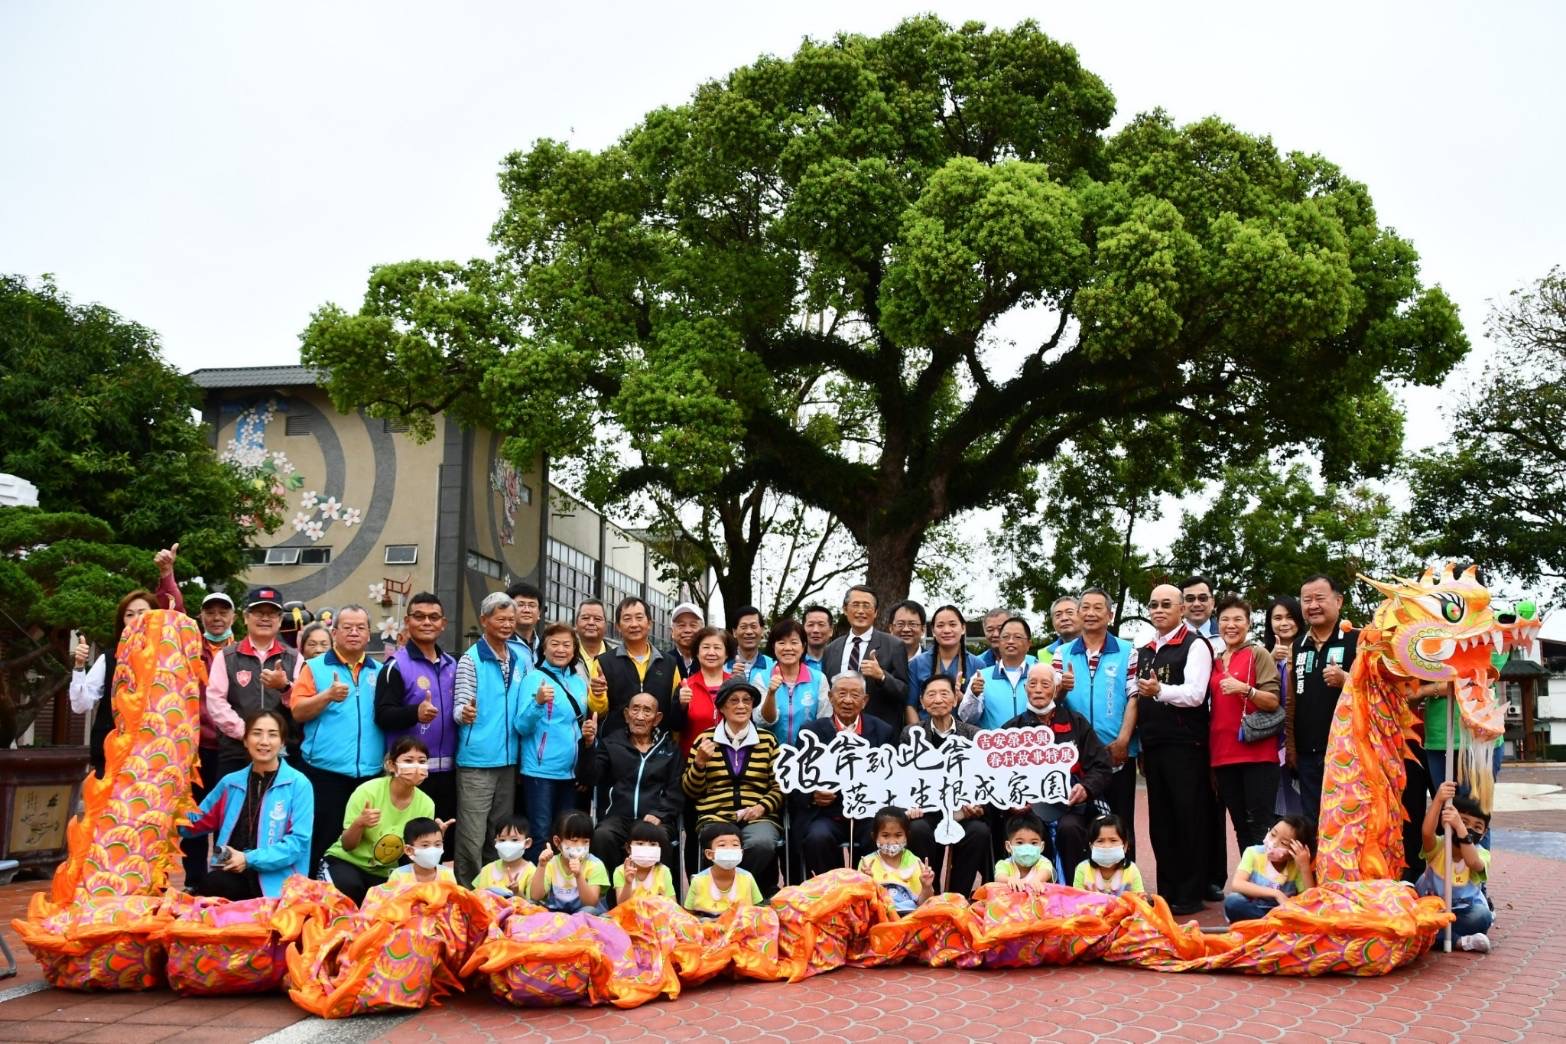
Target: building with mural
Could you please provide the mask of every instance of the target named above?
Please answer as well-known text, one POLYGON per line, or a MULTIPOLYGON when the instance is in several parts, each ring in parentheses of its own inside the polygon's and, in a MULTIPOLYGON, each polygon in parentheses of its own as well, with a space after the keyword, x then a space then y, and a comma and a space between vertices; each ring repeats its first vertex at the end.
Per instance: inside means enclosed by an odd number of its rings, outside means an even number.
POLYGON ((519 469, 500 455, 502 437, 493 431, 463 429, 444 415, 435 418, 435 437, 421 444, 392 422, 337 411, 308 366, 198 369, 190 377, 205 391, 204 416, 220 452, 281 492, 287 502, 283 527, 259 540, 245 582, 278 586, 288 600, 302 601, 314 611, 356 603, 367 606, 383 639, 393 636, 407 596, 428 589, 439 595, 450 617, 443 645, 459 649, 477 637, 478 607, 486 595, 524 579, 544 591, 544 619, 570 619, 578 601, 597 596, 611 606, 626 595, 641 595, 651 607, 657 640, 666 641, 676 594, 660 581, 657 568, 644 542, 550 482, 547 457, 519 469))

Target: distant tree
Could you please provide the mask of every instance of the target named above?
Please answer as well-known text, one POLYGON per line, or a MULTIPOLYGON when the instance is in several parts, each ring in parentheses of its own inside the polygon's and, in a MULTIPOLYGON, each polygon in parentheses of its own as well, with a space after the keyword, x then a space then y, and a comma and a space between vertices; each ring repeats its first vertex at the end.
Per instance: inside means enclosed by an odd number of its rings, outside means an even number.
POLYGON ((492 233, 499 257, 465 266, 417 263, 377 273, 358 316, 323 307, 303 336, 305 361, 330 369, 336 402, 418 414, 440 404, 495 421, 519 455, 596 456, 605 423, 627 432, 635 459, 613 463, 622 487, 656 485, 678 497, 743 494, 760 483, 835 517, 867 552, 867 580, 886 602, 906 595, 928 533, 943 521, 1020 496, 1028 476, 1095 429, 1134 433, 1150 427, 1196 456, 1244 464, 1281 449, 1312 451, 1331 481, 1386 471, 1401 448, 1401 418, 1388 382, 1438 383, 1468 348, 1453 306, 1440 289, 1421 286, 1413 246, 1379 224, 1367 190, 1322 157, 1279 153, 1273 143, 1212 118, 1181 127, 1156 110, 1107 135, 1115 102, 1105 83, 1030 21, 1006 31, 919 16, 880 36, 804 42, 791 59, 765 57, 644 120, 599 152, 545 140, 506 159, 500 178, 507 205, 492 233), (1021 329, 1020 351, 999 338, 1021 329))
POLYGON ((1527 585, 1545 588, 1556 601, 1566 597, 1566 271, 1556 267, 1530 287, 1516 291, 1490 314, 1488 330, 1502 350, 1451 411, 1447 443, 1410 461, 1408 470, 1413 495, 1410 520, 1418 535, 1420 550, 1429 556, 1478 561, 1527 585))

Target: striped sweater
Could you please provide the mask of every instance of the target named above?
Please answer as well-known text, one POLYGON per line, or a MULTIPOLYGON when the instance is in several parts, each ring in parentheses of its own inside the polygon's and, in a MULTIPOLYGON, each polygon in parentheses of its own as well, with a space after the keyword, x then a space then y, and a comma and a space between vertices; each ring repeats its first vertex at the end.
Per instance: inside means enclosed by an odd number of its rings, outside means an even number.
POLYGON ((713 739, 715 729, 707 729, 696 736, 681 782, 685 793, 694 801, 698 825, 716 820, 731 821, 740 809, 759 804, 766 809, 765 818, 778 823, 783 797, 772 772, 777 752, 777 740, 769 731, 758 729, 758 741, 745 749, 747 755, 741 773, 736 777, 731 768, 726 748, 720 745, 716 754, 702 767, 693 754, 703 741, 713 739))

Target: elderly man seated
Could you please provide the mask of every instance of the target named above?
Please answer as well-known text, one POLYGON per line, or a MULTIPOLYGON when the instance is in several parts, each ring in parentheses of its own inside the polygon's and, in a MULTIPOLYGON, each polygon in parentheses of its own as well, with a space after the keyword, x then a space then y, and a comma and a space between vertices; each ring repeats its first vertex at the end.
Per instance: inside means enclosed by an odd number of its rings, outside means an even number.
MULTIPOLYGON (((811 877, 844 866, 843 847, 850 842, 850 822, 844 815, 841 798, 834 792, 823 790, 814 793, 790 795, 791 828, 800 845, 806 874, 811 877)), ((893 742, 892 728, 879 718, 864 713, 868 695, 864 679, 858 672, 844 671, 834 677, 828 694, 831 714, 803 725, 801 732, 814 732, 824 745, 842 730, 855 731, 873 746, 884 746, 893 742)), ((873 844, 870 818, 854 822, 852 863, 856 866, 860 856, 868 852, 873 844)))
POLYGON ((1043 820, 1049 833, 1057 866, 1056 880, 1069 882, 1077 865, 1089 856, 1088 825, 1100 812, 1094 805, 1103 801, 1112 780, 1112 768, 1107 750, 1085 718, 1055 699, 1056 675, 1050 663, 1036 663, 1029 670, 1025 681, 1028 708, 1004 724, 1003 728, 1050 727, 1056 742, 1076 745, 1079 757, 1072 769, 1072 785, 1065 804, 1037 803, 1030 809, 1043 820))

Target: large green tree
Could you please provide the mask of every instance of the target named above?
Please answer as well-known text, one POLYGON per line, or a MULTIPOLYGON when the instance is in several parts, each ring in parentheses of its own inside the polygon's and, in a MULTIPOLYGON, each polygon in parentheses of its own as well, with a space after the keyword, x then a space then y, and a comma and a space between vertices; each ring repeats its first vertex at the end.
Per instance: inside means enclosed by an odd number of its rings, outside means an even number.
POLYGON ((46 511, 81 513, 107 522, 121 543, 153 550, 180 543, 181 570, 217 584, 242 573, 244 548, 257 530, 276 527, 278 504, 271 481, 221 462, 209 444, 209 433, 193 418, 202 401, 197 387, 163 360, 155 333, 99 305, 78 305, 48 281, 33 285, 20 276, 0 277, 0 473, 16 474, 38 486, 39 506, 46 511))
POLYGON ((1274 595, 1298 593, 1304 580, 1314 573, 1328 573, 1346 586, 1345 616, 1362 623, 1380 599, 1353 579, 1361 572, 1378 578, 1407 574, 1419 564, 1410 547, 1405 523, 1387 494, 1364 484, 1347 487, 1330 487, 1314 480, 1305 466, 1297 463, 1280 469, 1265 462, 1250 466, 1225 468, 1221 479, 1202 509, 1185 513, 1167 556, 1179 574, 1198 573, 1211 578, 1217 591, 1242 593, 1258 610, 1274 595))
POLYGON ((869 581, 885 599, 905 594, 927 532, 944 519, 1016 497, 1034 471, 1095 430, 1156 431, 1194 455, 1246 462, 1284 446, 1311 450, 1333 480, 1389 468, 1401 443, 1401 418, 1387 382, 1438 382, 1468 348, 1453 307, 1441 290, 1421 286, 1413 246, 1378 223, 1367 189, 1319 155, 1288 154, 1213 117, 1183 126, 1154 111, 1108 135, 1115 102, 1105 83, 1029 21, 1007 31, 916 17, 882 36, 806 41, 790 60, 768 57, 698 89, 688 104, 657 110, 601 151, 545 140, 506 159, 500 177, 507 204, 492 233, 498 257, 464 266, 416 263, 373 285, 359 315, 323 308, 304 335, 305 360, 333 369, 338 402, 416 414, 436 404, 495 421, 519 454, 594 455, 605 422, 627 431, 637 454, 619 478, 698 496, 766 484, 836 517, 867 551, 869 581))
POLYGON ((1441 448, 1414 457, 1408 465, 1413 499, 1409 515, 1424 553, 1456 560, 1478 561, 1529 585, 1548 589, 1556 599, 1566 597, 1566 404, 1566 271, 1556 268, 1530 286, 1517 291, 1491 311, 1488 330, 1501 349, 1470 392, 1458 398, 1449 416, 1450 438, 1441 448))

